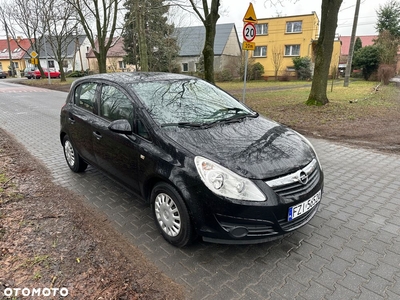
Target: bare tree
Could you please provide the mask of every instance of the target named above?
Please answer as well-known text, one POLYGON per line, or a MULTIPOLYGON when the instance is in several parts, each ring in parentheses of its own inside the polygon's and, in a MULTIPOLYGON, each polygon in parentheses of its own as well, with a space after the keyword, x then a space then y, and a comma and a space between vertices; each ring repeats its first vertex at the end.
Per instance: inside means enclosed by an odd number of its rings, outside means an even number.
POLYGON ((195 12, 198 16, 204 25, 206 34, 204 47, 202 52, 204 59, 204 79, 214 84, 214 44, 216 32, 216 24, 220 16, 218 12, 220 4, 219 0, 211 0, 211 6, 209 7, 207 0, 202 0, 202 9, 198 7, 198 0, 189 0, 195 12))
POLYGON ((65 58, 68 54, 68 48, 71 43, 75 43, 74 33, 77 33, 77 28, 78 24, 76 19, 74 18, 75 14, 75 9, 71 4, 62 0, 47 0, 46 6, 43 8, 42 13, 45 18, 43 21, 46 25, 48 37, 45 41, 49 44, 55 59, 60 67, 61 81, 66 81, 64 69, 63 67, 65 58))
MULTIPOLYGON (((17 43, 22 50, 29 54, 28 49, 25 49, 18 41, 17 36, 21 35, 27 37, 30 42, 30 48, 40 55, 41 52, 40 37, 43 34, 45 25, 41 16, 40 8, 43 4, 43 0, 33 0, 29 1, 21 0, 14 0, 14 1, 3 3, 2 8, 4 14, 3 18, 9 20, 12 26, 8 26, 10 35, 17 43)), ((39 63, 38 68, 43 72, 39 63)))
POLYGON ((112 46, 114 35, 117 29, 117 24, 120 2, 122 0, 93 0, 89 1, 75 0, 67 0, 75 9, 79 22, 83 29, 91 45, 98 64, 100 74, 101 73, 107 73, 107 53, 111 46, 112 46))
POLYGON ((278 46, 274 46, 272 50, 272 58, 271 56, 272 63, 274 67, 274 75, 276 81, 278 78, 278 73, 280 70, 282 64, 283 58, 283 52, 282 47, 278 46))

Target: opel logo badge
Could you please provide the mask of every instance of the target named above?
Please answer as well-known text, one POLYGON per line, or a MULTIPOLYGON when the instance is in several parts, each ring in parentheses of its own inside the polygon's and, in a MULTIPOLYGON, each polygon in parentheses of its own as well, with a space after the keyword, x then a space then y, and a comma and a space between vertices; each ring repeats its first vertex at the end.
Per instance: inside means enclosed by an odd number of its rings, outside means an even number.
POLYGON ((307 184, 309 179, 307 174, 302 170, 301 170, 298 175, 298 178, 299 182, 303 184, 303 185, 307 184))

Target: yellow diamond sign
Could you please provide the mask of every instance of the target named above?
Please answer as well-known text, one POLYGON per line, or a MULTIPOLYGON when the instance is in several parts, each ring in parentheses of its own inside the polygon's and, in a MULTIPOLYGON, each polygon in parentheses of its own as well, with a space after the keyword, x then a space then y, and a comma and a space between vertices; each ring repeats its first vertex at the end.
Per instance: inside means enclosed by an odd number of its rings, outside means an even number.
POLYGON ((36 53, 38 52, 32 51, 30 54, 32 58, 36 58, 38 54, 36 53))

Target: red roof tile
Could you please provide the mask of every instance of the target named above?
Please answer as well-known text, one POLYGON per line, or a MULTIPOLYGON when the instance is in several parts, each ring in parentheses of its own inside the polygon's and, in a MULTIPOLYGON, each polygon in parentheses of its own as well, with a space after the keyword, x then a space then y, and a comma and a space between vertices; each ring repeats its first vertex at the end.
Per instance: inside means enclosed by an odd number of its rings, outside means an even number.
MULTIPOLYGON (((22 59, 26 52, 23 50, 29 50, 31 46, 29 39, 21 39, 19 42, 19 46, 15 40, 11 39, 10 42, 10 47, 11 51, 12 59, 17 60, 18 60, 22 59)), ((0 40, 0 60, 3 59, 8 59, 9 57, 8 46, 7 39, 2 39, 4 40, 0 40)))
MULTIPOLYGON (((342 42, 341 51, 341 55, 348 55, 349 53, 350 44, 351 36, 340 36, 340 41, 342 42)), ((359 37, 361 39, 362 43, 362 47, 369 46, 374 44, 374 40, 379 36, 375 35, 371 35, 369 36, 356 36, 359 37)))

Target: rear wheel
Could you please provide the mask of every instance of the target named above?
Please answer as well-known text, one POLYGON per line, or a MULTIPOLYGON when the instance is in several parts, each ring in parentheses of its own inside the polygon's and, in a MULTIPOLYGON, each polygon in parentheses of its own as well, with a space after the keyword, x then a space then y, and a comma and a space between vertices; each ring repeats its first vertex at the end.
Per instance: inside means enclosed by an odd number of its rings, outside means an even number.
POLYGON ((177 247, 183 247, 189 244, 193 241, 195 236, 193 228, 187 208, 182 198, 175 188, 166 183, 159 183, 154 187, 151 195, 152 205, 152 209, 156 224, 159 230, 163 236, 168 242, 177 247))
POLYGON ((64 155, 68 165, 70 169, 74 172, 81 172, 85 171, 88 165, 79 155, 75 149, 70 141, 68 136, 66 135, 63 140, 63 145, 64 155))

